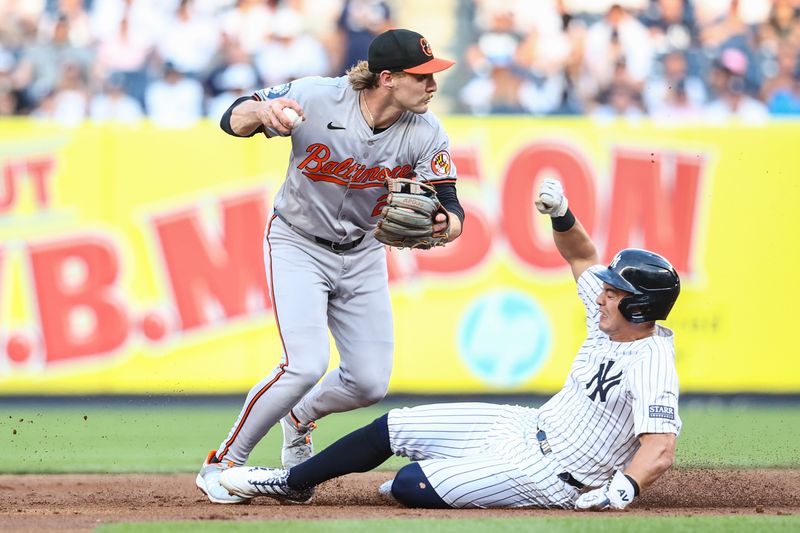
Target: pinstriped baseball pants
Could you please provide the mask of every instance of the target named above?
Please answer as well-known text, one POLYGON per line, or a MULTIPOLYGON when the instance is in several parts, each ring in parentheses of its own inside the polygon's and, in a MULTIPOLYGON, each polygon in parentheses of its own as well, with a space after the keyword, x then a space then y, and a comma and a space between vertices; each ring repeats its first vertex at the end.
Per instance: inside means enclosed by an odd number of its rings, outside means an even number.
POLYGON ((536 507, 571 508, 579 494, 576 489, 558 478, 559 467, 550 457, 542 454, 536 438, 538 411, 531 408, 483 403, 449 403, 390 410, 388 420, 391 449, 395 454, 417 461, 438 495, 454 508, 487 508, 536 507))

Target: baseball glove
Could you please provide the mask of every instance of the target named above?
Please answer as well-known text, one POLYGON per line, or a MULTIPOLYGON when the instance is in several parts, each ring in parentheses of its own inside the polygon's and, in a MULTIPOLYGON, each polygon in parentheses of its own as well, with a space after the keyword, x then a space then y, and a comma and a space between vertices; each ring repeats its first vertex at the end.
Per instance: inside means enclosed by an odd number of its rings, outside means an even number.
POLYGON ((374 235, 377 240, 390 246, 401 248, 429 249, 435 246, 444 246, 448 241, 448 233, 449 229, 434 235, 433 230, 434 218, 437 213, 446 213, 437 197, 435 188, 425 183, 405 178, 388 178, 386 183, 390 193, 387 198, 387 204, 382 211, 382 219, 378 221, 374 235))

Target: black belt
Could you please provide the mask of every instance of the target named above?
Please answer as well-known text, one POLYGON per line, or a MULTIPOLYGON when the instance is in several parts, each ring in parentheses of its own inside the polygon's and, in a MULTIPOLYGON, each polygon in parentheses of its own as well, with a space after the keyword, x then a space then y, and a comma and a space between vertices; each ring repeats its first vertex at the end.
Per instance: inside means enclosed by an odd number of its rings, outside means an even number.
MULTIPOLYGON (((549 455, 552 451, 551 447, 547 439, 547 436, 544 430, 538 429, 536 435, 537 440, 541 451, 543 455, 549 455)), ((564 482, 578 489, 583 489, 585 485, 573 477, 570 473, 565 471, 557 474, 557 477, 564 482)))
POLYGON ((350 242, 344 243, 336 243, 320 237, 310 234, 295 226, 287 220, 275 209, 275 215, 283 222, 297 233, 337 253, 339 253, 353 249, 363 241, 365 235, 362 236, 350 242))

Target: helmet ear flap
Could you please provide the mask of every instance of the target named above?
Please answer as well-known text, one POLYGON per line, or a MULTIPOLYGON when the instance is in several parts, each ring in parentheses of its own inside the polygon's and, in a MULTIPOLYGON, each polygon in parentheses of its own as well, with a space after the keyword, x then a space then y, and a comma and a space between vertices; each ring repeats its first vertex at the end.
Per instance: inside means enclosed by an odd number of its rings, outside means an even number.
POLYGON ((649 321, 645 317, 650 314, 650 306, 645 302, 643 302, 641 297, 634 295, 623 297, 618 306, 618 309, 624 318, 631 323, 641 323, 649 321))

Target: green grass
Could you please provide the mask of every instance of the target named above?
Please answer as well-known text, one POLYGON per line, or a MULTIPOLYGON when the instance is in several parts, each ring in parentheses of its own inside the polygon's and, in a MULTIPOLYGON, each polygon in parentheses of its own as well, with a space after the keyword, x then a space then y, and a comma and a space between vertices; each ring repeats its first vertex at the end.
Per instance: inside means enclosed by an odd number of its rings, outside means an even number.
MULTIPOLYGON (((0 473, 113 472, 194 472, 209 450, 215 448, 226 435, 238 413, 239 405, 224 401, 217 406, 206 402, 191 407, 182 402, 154 407, 105 407, 97 403, 88 403, 84 406, 0 406, 0 441, 7 456, 15 459, 0 464, 0 473)), ((677 467, 753 468, 758 467, 800 467, 800 406, 731 406, 690 404, 680 411, 685 425, 678 444, 677 467)), ((314 434, 316 449, 322 449, 339 437, 375 418, 394 405, 384 404, 379 406, 325 417, 314 434)), ((257 447, 250 459, 249 464, 277 465, 279 461, 280 429, 275 427, 257 447)), ((382 468, 395 469, 406 463, 402 458, 391 458, 382 468)))
MULTIPOLYGON (((590 531, 594 533, 627 532, 669 533, 687 531, 700 531, 707 533, 797 531, 800 526, 800 516, 722 516, 716 517, 702 516, 680 517, 623 517, 603 515, 560 518, 460 519, 344 520, 316 521, 311 527, 316 531, 352 533, 358 532, 387 533, 402 531, 441 533, 466 533, 474 531, 498 533, 517 531, 552 533, 574 533, 590 531)), ((195 532, 234 532, 274 531, 282 533, 308 533, 310 525, 308 521, 240 522, 221 521, 213 522, 182 522, 121 524, 104 525, 94 530, 100 533, 128 533, 195 532)))

